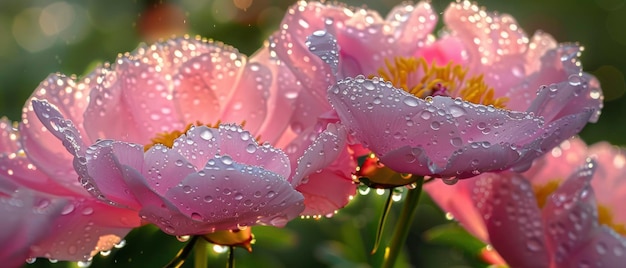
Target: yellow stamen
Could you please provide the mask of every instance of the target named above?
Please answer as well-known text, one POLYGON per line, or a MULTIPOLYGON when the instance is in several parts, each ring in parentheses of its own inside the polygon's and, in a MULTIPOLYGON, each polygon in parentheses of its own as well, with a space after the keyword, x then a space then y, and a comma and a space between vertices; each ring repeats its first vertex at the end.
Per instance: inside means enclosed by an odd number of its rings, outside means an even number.
MULTIPOLYGON (((598 221, 600 225, 605 225, 611 228, 616 232, 622 235, 626 235, 626 224, 620 223, 616 223, 613 218, 610 208, 600 204, 597 205, 598 217, 598 221)), ((550 181, 544 185, 533 186, 533 189, 539 208, 543 208, 546 203, 549 196, 559 187, 562 180, 558 179, 550 181)))
POLYGON ((559 187, 562 180, 558 179, 555 179, 550 181, 543 185, 533 185, 533 192, 535 193, 535 197, 539 208, 543 208, 548 200, 548 197, 559 187))
MULTIPOLYGON (((221 123, 219 119, 216 123, 212 124, 204 124, 199 121, 187 125, 182 131, 178 130, 174 130, 169 132, 163 132, 156 134, 156 136, 150 140, 151 143, 144 145, 144 151, 148 151, 151 147, 157 144, 161 144, 170 148, 173 146, 175 139, 176 139, 187 132, 194 126, 206 126, 210 128, 218 128, 221 123)), ((246 123, 245 119, 240 125, 244 127, 246 123)))
POLYGON ((626 225, 624 224, 616 223, 613 218, 613 216, 610 210, 611 209, 607 207, 602 205, 598 205, 598 217, 599 223, 607 226, 611 228, 616 232, 622 235, 622 236, 626 236, 626 225))
POLYGON ((489 87, 485 84, 483 75, 474 76, 466 79, 468 70, 457 64, 450 62, 444 66, 440 66, 433 62, 429 65, 425 58, 403 57, 396 57, 393 62, 385 59, 385 67, 378 69, 378 75, 383 79, 392 83, 395 87, 400 88, 417 97, 422 98, 434 95, 443 95, 461 98, 472 103, 487 105, 492 105, 497 108, 504 108, 509 99, 505 97, 495 98, 495 93, 494 89, 489 87))

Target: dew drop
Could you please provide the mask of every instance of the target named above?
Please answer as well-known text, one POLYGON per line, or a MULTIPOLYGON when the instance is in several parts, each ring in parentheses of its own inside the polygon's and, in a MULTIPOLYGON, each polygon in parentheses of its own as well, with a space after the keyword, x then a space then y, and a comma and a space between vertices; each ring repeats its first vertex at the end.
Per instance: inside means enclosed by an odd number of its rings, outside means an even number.
POLYGON ((418 102, 416 98, 411 96, 406 96, 403 100, 404 103, 408 106, 412 107, 416 107, 418 104, 418 102))
POLYGON ((249 153, 254 153, 257 149, 257 147, 253 144, 248 144, 246 148, 246 151, 249 153))
MULTIPOLYGON (((187 242, 190 238, 190 236, 188 235, 185 235, 181 236, 176 236, 176 239, 180 242, 187 242)), ((193 213, 192 216, 193 218, 193 213)))
POLYGON ((453 185, 457 183, 458 181, 458 177, 456 177, 452 176, 454 177, 442 178, 441 179, 445 184, 449 185, 453 185))
POLYGON ((200 136, 202 139, 207 140, 211 140, 213 137, 213 135, 209 128, 203 128, 201 131, 200 136))

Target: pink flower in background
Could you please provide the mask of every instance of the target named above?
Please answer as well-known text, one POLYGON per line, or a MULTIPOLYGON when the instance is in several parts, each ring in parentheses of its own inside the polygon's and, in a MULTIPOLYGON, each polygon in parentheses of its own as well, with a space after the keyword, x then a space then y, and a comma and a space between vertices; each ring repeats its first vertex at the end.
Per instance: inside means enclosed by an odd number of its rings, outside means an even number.
POLYGON ((124 237, 132 228, 141 225, 137 213, 103 203, 90 195, 78 185, 76 174, 69 178, 59 175, 45 173, 46 169, 41 169, 27 158, 22 149, 19 139, 20 135, 5 118, 0 123, 0 165, 2 169, 0 176, 0 209, 3 215, 12 215, 0 219, 2 230, 0 234, 0 259, 5 266, 20 266, 27 258, 40 257, 62 260, 85 261, 98 252, 110 249, 124 237))
MULTIPOLYGON (((383 164, 398 172, 455 179, 474 176, 482 172, 514 168, 519 171, 527 169, 535 158, 581 130, 588 121, 595 122, 602 106, 602 95, 597 79, 582 72, 578 58, 581 48, 574 44, 557 44, 549 35, 539 32, 529 39, 511 16, 488 13, 468 1, 450 4, 443 16, 446 27, 438 39, 430 34, 437 17, 427 3, 397 7, 384 21, 374 12, 322 4, 298 4, 289 11, 288 22, 274 39, 276 54, 288 64, 302 59, 310 65, 296 67, 296 76, 313 88, 305 99, 322 99, 325 94, 319 90, 334 82, 333 77, 362 75, 338 81, 328 92, 328 97, 342 122, 359 142, 377 155, 383 164), (299 44, 308 33, 311 37, 308 44, 311 52, 323 60, 316 59, 299 44), (372 79, 363 76, 381 76, 372 79)), ((319 105, 317 109, 324 110, 327 106, 319 105)))
POLYGON ((564 142, 542 158, 527 172, 520 174, 509 172, 483 174, 472 180, 462 181, 452 186, 435 183, 426 185, 425 189, 444 210, 449 212, 471 233, 493 246, 508 264, 514 267, 570 267, 582 265, 612 267, 624 262, 626 246, 626 215, 621 207, 626 200, 626 181, 624 177, 626 158, 624 151, 603 142, 587 148, 580 139, 572 139, 564 142), (580 168, 587 158, 593 159, 580 168))

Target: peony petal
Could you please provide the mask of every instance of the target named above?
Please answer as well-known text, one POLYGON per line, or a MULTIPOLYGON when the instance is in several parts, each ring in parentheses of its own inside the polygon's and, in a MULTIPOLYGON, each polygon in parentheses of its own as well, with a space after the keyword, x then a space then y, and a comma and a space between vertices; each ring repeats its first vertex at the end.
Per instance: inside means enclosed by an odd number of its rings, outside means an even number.
POLYGON ((7 196, 0 195, 0 214, 5 216, 0 223, 0 261, 7 267, 20 267, 27 258, 31 256, 31 246, 43 239, 53 227, 52 224, 57 216, 61 211, 63 207, 67 204, 67 200, 56 198, 50 198, 36 192, 25 189, 19 189, 7 196))
POLYGON ((148 143, 155 133, 179 129, 183 127, 177 114, 172 100, 172 82, 167 73, 164 73, 159 65, 155 66, 142 62, 119 56, 112 70, 106 72, 101 83, 92 89, 90 96, 91 101, 85 111, 85 128, 90 138, 94 140, 103 138, 120 140, 144 144, 148 143), (101 126, 108 125, 107 129, 101 126))
POLYGON ((597 207, 594 192, 589 183, 593 175, 596 164, 592 161, 585 165, 572 175, 553 193, 548 198, 542 212, 543 218, 543 222, 546 227, 546 235, 548 248, 554 255, 554 262, 558 265, 566 262, 569 257, 576 252, 578 248, 589 240, 595 230, 598 226, 597 213, 597 207))
MULTIPOLYGON (((347 135, 345 127, 339 125, 329 124, 324 132, 320 133, 313 142, 304 152, 298 160, 297 166, 295 169, 295 173, 291 179, 291 183, 294 187, 298 187, 302 183, 306 183, 306 177, 326 167, 335 161, 339 155, 343 153, 343 151, 346 146, 346 139, 347 135)), ((306 146, 307 141, 303 141, 300 145, 302 147, 306 146)))
MULTIPOLYGON (((272 84, 269 90, 269 97, 267 105, 268 109, 266 119, 258 131, 258 133, 263 133, 263 139, 274 145, 278 145, 280 137, 282 137, 287 128, 295 106, 294 103, 302 87, 297 85, 297 81, 288 68, 284 63, 272 57, 268 46, 265 46, 250 57, 250 62, 255 62, 267 66, 273 76, 272 80, 272 84)), ((288 136, 284 138, 290 140, 288 136)))
MULTIPOLYGON (((133 147, 122 144, 109 140, 102 140, 97 142, 86 150, 85 160, 86 159, 85 167, 89 176, 82 178, 98 188, 100 197, 119 205, 131 208, 135 210, 139 209, 139 204, 124 181, 123 175, 119 167, 121 163, 127 164, 129 162, 136 159, 143 160, 143 148, 137 146, 133 147)), ((141 167, 142 161, 132 166, 137 166, 141 167)))
POLYGON ((586 243, 576 250, 576 253, 568 256, 563 263, 560 263, 554 267, 562 268, 588 265, 590 267, 620 267, 626 260, 626 256, 624 253, 626 250, 626 239, 607 227, 603 226, 594 231, 590 239, 586 243))
POLYGON ((74 199, 63 207, 61 213, 51 225, 51 229, 46 237, 31 248, 32 252, 32 256, 51 258, 63 260, 86 261, 98 252, 109 250, 125 236, 131 229, 140 225, 139 217, 136 212, 124 209, 112 207, 93 199, 74 199))
POLYGON ((19 134, 13 126, 12 122, 8 120, 5 116, 0 119, 0 154, 9 154, 17 152, 20 146, 17 141, 18 141, 19 134))
POLYGON ((481 176, 476 183, 474 200, 477 208, 483 215, 491 243, 501 256, 506 260, 507 264, 513 267, 548 267, 550 262, 543 235, 543 230, 540 211, 535 200, 530 183, 522 177, 511 173, 492 173, 481 176), (512 234, 524 234, 522 235, 510 235, 512 234))
POLYGON ((626 153, 623 148, 619 148, 611 145, 605 142, 601 142, 593 145, 589 148, 588 154, 597 161, 598 165, 594 174, 594 179, 590 182, 593 188, 599 205, 610 209, 611 215, 615 224, 626 224, 626 211, 620 208, 626 200, 626 180, 624 180, 626 170, 624 166, 626 163, 626 153))
POLYGON ((209 223, 212 227, 218 230, 236 229, 237 227, 254 225, 260 222, 265 224, 276 225, 276 222, 272 222, 274 218, 282 218, 285 222, 296 217, 302 210, 302 196, 290 186, 288 182, 281 176, 258 167, 245 165, 235 162, 218 161, 209 162, 205 168, 197 173, 190 174, 178 185, 170 189, 165 196, 170 200, 177 200, 175 204, 181 212, 194 221, 209 223))
POLYGON ((149 149, 145 154, 144 157, 143 167, 129 166, 131 168, 141 173, 144 177, 142 183, 148 185, 148 187, 158 195, 164 195, 171 188, 177 185, 188 175, 194 173, 203 166, 195 166, 176 150, 171 150, 165 146, 158 144, 149 149))
POLYGON ((313 130, 307 130, 305 135, 301 135, 286 148, 292 159, 298 158, 297 165, 294 165, 294 174, 290 180, 297 190, 304 195, 305 211, 301 214, 310 216, 331 215, 339 209, 344 207, 355 193, 357 185, 352 180, 352 172, 356 167, 356 163, 352 157, 346 145, 346 128, 340 125, 329 124, 325 130, 317 136, 313 130), (312 136, 316 138, 311 143, 312 136), (327 185, 333 185, 330 190, 327 185))
POLYGON ((471 180, 460 180, 453 185, 448 185, 439 180, 424 184, 423 188, 429 195, 441 208, 445 212, 449 213, 471 234, 485 242, 488 242, 488 236, 486 227, 482 215, 475 206, 473 200, 475 182, 483 176, 492 176, 488 173, 479 176, 471 180))
POLYGON ((241 126, 233 124, 224 124, 219 126, 219 138, 217 141, 222 156, 221 161, 225 161, 229 158, 234 161, 246 165, 263 167, 263 169, 273 172, 284 178, 289 178, 291 170, 289 159, 285 153, 278 149, 274 148, 267 143, 259 145, 251 134, 241 128, 241 126))
POLYGON ((243 124, 245 122, 246 129, 253 133, 257 133, 267 115, 267 101, 269 97, 269 89, 272 84, 272 74, 268 68, 257 63, 250 63, 245 66, 238 82, 231 91, 232 95, 228 103, 223 106, 223 113, 222 122, 229 123, 243 124))
MULTIPOLYGON (((498 170, 510 167, 518 161, 519 155, 525 152, 525 146, 533 143, 543 127, 543 121, 531 114, 502 110, 447 97, 437 96, 425 100, 417 98, 393 87, 389 84, 377 79, 370 80, 359 77, 340 81, 329 90, 329 99, 342 121, 356 138, 380 157, 383 163, 399 172, 429 175, 457 175, 464 172, 498 170), (472 164, 471 158, 480 156, 496 160, 494 164, 490 160, 472 164), (465 165, 475 165, 476 169, 464 170, 458 163, 465 165), (412 165, 417 159, 422 165, 412 165), (463 159, 455 164, 455 158, 463 159), (456 166, 457 170, 445 170, 456 166)), ((571 132, 563 131, 563 135, 571 132)), ((556 124, 553 128, 561 127, 556 124)))
MULTIPOLYGON (((514 18, 507 14, 489 13, 470 1, 463 1, 450 4, 443 16, 445 23, 451 30, 451 35, 460 39, 465 45, 468 55, 469 62, 466 67, 474 74, 484 74, 486 84, 497 89, 507 89, 517 84, 524 78, 525 70, 525 63, 522 55, 527 52, 529 40, 514 18)), ((502 93, 496 92, 496 96, 501 96, 502 93)))
POLYGON ((50 134, 48 129, 40 122, 39 116, 34 109, 32 102, 36 100, 45 100, 57 108, 62 116, 74 122, 76 130, 85 141, 89 143, 89 138, 84 136, 85 131, 82 127, 83 117, 82 112, 88 103, 88 90, 96 84, 103 69, 98 68, 90 75, 78 81, 73 77, 69 77, 58 74, 53 74, 47 77, 38 87, 27 101, 22 116, 22 122, 19 126, 20 141, 24 150, 32 161, 42 172, 60 180, 64 180, 63 184, 70 184, 75 182, 75 173, 71 164, 72 155, 68 154, 62 143, 54 140, 54 136, 50 134))

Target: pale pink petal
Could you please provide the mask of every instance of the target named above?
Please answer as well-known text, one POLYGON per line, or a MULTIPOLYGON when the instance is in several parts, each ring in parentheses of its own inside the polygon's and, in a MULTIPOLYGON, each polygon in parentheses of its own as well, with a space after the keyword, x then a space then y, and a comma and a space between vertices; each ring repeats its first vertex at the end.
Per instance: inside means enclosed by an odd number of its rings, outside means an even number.
MULTIPOLYGON (((295 173, 291 179, 291 184, 304 195, 305 210, 301 215, 328 215, 345 206, 356 191, 356 184, 352 181, 351 176, 356 167, 355 161, 348 150, 346 142, 346 128, 340 125, 329 124, 323 132, 319 134, 306 150, 295 150, 291 155, 303 154, 298 159, 297 166, 294 171, 295 173), (327 185, 333 185, 330 189, 327 185)), ((305 148, 310 141, 305 135, 301 136, 305 139, 293 141, 292 148, 305 148)))
MULTIPOLYGON (((266 99, 265 95, 268 90, 266 83, 270 83, 266 78, 256 81, 252 87, 245 89, 257 94, 243 100, 237 98, 249 97, 236 92, 241 79, 247 79, 258 78, 254 76, 249 78, 251 72, 246 70, 254 67, 262 72, 267 71, 263 66, 255 65, 248 65, 246 57, 238 52, 235 48, 218 44, 209 44, 211 52, 202 55, 192 59, 184 64, 174 78, 177 87, 174 91, 174 100, 186 123, 194 123, 198 121, 205 124, 214 124, 230 115, 225 112, 238 102, 239 109, 254 114, 259 112, 257 106, 251 107, 249 111, 247 106, 251 105, 250 101, 257 101, 266 99)), ((233 117, 236 122, 230 122, 232 118, 225 120, 230 123, 242 123, 241 121, 246 120, 249 115, 241 115, 233 117)), ((252 123, 262 122, 265 113, 263 108, 258 115, 260 120, 247 119, 252 123)), ((251 86, 245 84, 241 86, 251 86)))
MULTIPOLYGON (((298 187, 301 184, 307 181, 306 177, 326 167, 335 161, 340 154, 345 150, 347 133, 344 126, 331 124, 327 126, 325 131, 319 134, 298 159, 297 166, 294 171, 296 172, 291 179, 291 182, 294 187, 298 187)), ((300 147, 307 146, 308 141, 304 140, 300 142, 300 147)))
MULTIPOLYGON (((487 12, 474 3, 467 1, 462 1, 450 4, 445 12, 443 18, 452 35, 460 39, 465 45, 469 62, 466 66, 472 74, 484 74, 486 84, 497 89, 505 90, 519 83, 525 76, 525 62, 522 56, 527 51, 529 40, 514 18, 507 14, 499 14, 487 12)), ((503 93, 496 93, 498 97, 503 93)))
POLYGON ((607 227, 603 226, 594 230, 589 240, 578 248, 573 250, 573 254, 570 254, 563 262, 555 266, 561 268, 588 266, 589 267, 622 267, 626 259, 626 239, 607 227))
POLYGON ((97 187, 101 196, 100 197, 117 204, 132 208, 136 210, 139 206, 137 201, 132 194, 128 186, 125 182, 122 173, 119 168, 119 163, 126 163, 130 159, 143 159, 143 148, 124 148, 116 144, 110 140, 102 140, 87 148, 85 157, 86 161, 85 165, 87 172, 90 176, 82 178, 97 187), (120 159, 115 156, 119 155, 120 159))
POLYGON ((33 100, 32 105, 33 109, 41 122, 56 138, 60 140, 70 154, 74 156, 73 163, 75 171, 78 175, 80 184, 91 194, 95 197, 102 199, 105 199, 101 192, 93 182, 87 170, 85 154, 86 147, 78 131, 70 120, 65 119, 56 108, 56 107, 48 103, 47 101, 33 100))
POLYGON ((208 222, 214 228, 221 230, 235 229, 239 226, 248 226, 258 224, 274 225, 272 219, 280 217, 284 218, 285 222, 298 216, 303 207, 301 194, 294 190, 284 178, 276 174, 258 167, 245 165, 235 162, 228 162, 218 160, 210 161, 204 169, 190 175, 183 179, 180 184, 170 189, 165 196, 175 204, 181 212, 192 220, 200 222, 208 222))
MULTIPOLYGON (((80 123, 77 128, 77 133, 84 135, 84 131, 82 127, 83 117, 82 113, 88 102, 89 89, 95 85, 103 69, 98 68, 90 75, 77 82, 74 77, 68 77, 58 74, 52 74, 42 82, 27 101, 23 110, 22 121, 19 127, 21 144, 24 150, 33 163, 44 173, 60 180, 71 180, 62 183, 70 184, 75 182, 75 173, 71 164, 72 155, 67 152, 62 143, 54 138, 40 121, 34 110, 31 101, 39 99, 44 99, 61 110, 58 112, 76 124, 80 123)), ((83 137, 85 141, 89 141, 88 137, 83 137)))
POLYGON ((91 89, 90 96, 90 102, 85 111, 85 119, 84 126, 91 140, 106 138, 145 144, 158 132, 169 131, 182 128, 183 126, 172 102, 172 81, 166 77, 169 73, 164 73, 160 67, 137 61, 120 56, 110 70, 106 71, 101 83, 91 89))
POLYGON ((283 135, 287 128, 295 106, 294 103, 302 87, 297 85, 297 81, 285 64, 275 58, 271 57, 269 47, 265 46, 250 57, 250 62, 257 62, 268 67, 272 75, 272 84, 269 90, 270 97, 267 101, 267 118, 257 133, 263 133, 263 139, 277 146, 278 146, 282 137, 285 136, 284 139, 290 140, 292 138, 288 136, 283 135))
POLYGON ((626 164, 626 154, 623 148, 619 148, 611 145, 605 142, 601 142, 593 145, 589 148, 588 155, 596 160, 598 164, 595 172, 594 179, 590 182, 593 188, 599 205, 609 208, 613 219, 614 223, 622 224, 626 224, 626 211, 620 207, 626 202, 626 171, 624 167, 626 164))
POLYGON ((431 44, 427 45, 420 49, 415 51, 415 54, 411 56, 418 58, 424 58, 428 62, 434 62, 441 66, 444 66, 450 62, 453 62, 457 64, 464 64, 467 60, 463 57, 466 52, 462 42, 458 39, 453 37, 448 36, 444 36, 431 44))
POLYGON ((472 180, 461 180, 452 185, 448 185, 439 180, 437 180, 426 184, 422 187, 439 206, 443 211, 449 213, 471 234, 485 242, 488 242, 488 236, 486 227, 482 215, 477 209, 474 204, 473 197, 474 193, 473 191, 476 180, 483 176, 491 176, 491 174, 480 175, 472 180))
MULTIPOLYGON (((177 185, 187 176, 202 168, 202 166, 195 166, 176 150, 172 150, 162 145, 155 145, 148 150, 144 156, 143 167, 132 166, 125 163, 119 163, 139 171, 144 176, 145 184, 153 191, 157 194, 162 196, 173 187, 177 185)), ((119 146, 130 147, 132 146, 127 144, 119 146)), ((136 147, 132 147, 133 150, 140 150, 136 147)))
POLYGON ((550 35, 541 31, 536 31, 532 37, 531 37, 526 54, 526 75, 530 75, 537 72, 542 71, 542 68, 547 66, 542 61, 542 59, 546 53, 549 53, 549 51, 555 49, 558 45, 555 39, 550 35))
POLYGON ((595 229, 598 228, 597 211, 597 206, 593 189, 591 187, 590 182, 596 164, 593 162, 589 162, 572 175, 553 193, 549 197, 542 211, 543 219, 543 224, 545 225, 548 250, 554 254, 553 260, 558 265, 565 262, 572 254, 576 254, 578 248, 591 238, 595 229))
POLYGON ((71 176, 72 180, 57 180, 44 173, 35 166, 25 155, 16 156, 15 157, 5 156, 0 156, 0 177, 21 185, 30 189, 62 196, 87 196, 88 194, 78 182, 78 175, 75 173, 71 176))
POLYGON ((8 194, 8 196, 0 195, 0 214, 5 216, 0 220, 0 260, 3 266, 10 267, 20 267, 31 254, 31 246, 41 240, 53 227, 52 223, 56 217, 67 203, 67 200, 59 199, 50 199, 33 191, 25 189, 20 189, 14 192, 1 194, 8 194))
POLYGON ((499 170, 520 164, 518 160, 522 159, 528 162, 523 156, 531 153, 532 148, 526 148, 542 134, 543 121, 531 114, 502 110, 466 102, 462 100, 439 96, 432 97, 427 100, 417 98, 380 80, 359 77, 340 81, 329 89, 329 99, 342 121, 359 141, 378 155, 388 167, 401 169, 396 171, 427 175, 432 174, 451 176, 465 172, 499 170), (479 157, 488 157, 487 161, 480 162, 479 157), (418 160, 421 165, 410 164, 418 160), (389 153, 390 161, 384 161, 389 153), (449 167, 457 168, 454 170, 445 170, 449 167), (477 166, 473 169, 466 169, 471 166, 477 166), (493 164, 492 159, 498 161, 493 164), (472 156, 478 161, 473 161, 472 156))
POLYGON ((125 57, 154 66, 159 66, 163 73, 175 74, 181 66, 189 60, 208 52, 213 51, 213 45, 218 46, 224 46, 220 43, 215 43, 196 37, 183 36, 178 38, 169 39, 164 41, 149 45, 142 44, 131 53, 125 53, 125 57))
POLYGON ((220 149, 219 152, 222 156, 222 161, 227 161, 227 157, 239 163, 251 166, 259 166, 266 170, 273 172, 284 178, 288 178, 291 171, 289 159, 282 151, 275 148, 266 143, 259 145, 250 132, 244 130, 241 126, 232 124, 224 124, 219 126, 219 138, 216 142, 220 149))
POLYGON ((9 154, 17 152, 20 146, 17 141, 19 136, 17 130, 13 126, 12 122, 5 117, 1 117, 0 120, 0 154, 9 154))
POLYGON ((249 63, 244 68, 238 82, 231 90, 230 94, 232 94, 227 103, 223 104, 223 115, 220 121, 227 123, 243 124, 245 122, 246 129, 253 133, 257 133, 267 115, 267 101, 269 97, 269 89, 272 83, 272 75, 269 69, 263 65, 256 63, 249 63))
POLYGON ((98 252, 109 250, 114 246, 115 241, 119 242, 132 228, 140 226, 139 218, 136 212, 124 209, 111 207, 110 205, 102 203, 94 199, 74 199, 67 203, 63 208, 59 216, 52 222, 50 231, 45 238, 32 247, 32 256, 51 258, 63 260, 85 261, 89 259, 98 252))
POLYGON ((478 209, 483 216, 489 235, 489 241, 508 264, 513 267, 547 267, 550 263, 546 244, 544 240, 543 228, 541 220, 541 213, 537 205, 530 183, 522 177, 511 173, 490 173, 477 178, 474 198, 478 209))
MULTIPOLYGON (((536 160, 528 171, 524 172, 524 176, 530 180, 533 185, 544 185, 551 181, 561 181, 570 176, 572 171, 578 168, 584 162, 588 156, 587 147, 585 143, 579 138, 573 138, 564 141, 558 146, 553 148, 543 157, 536 160)), ((594 183, 596 179, 591 182, 594 183)))

